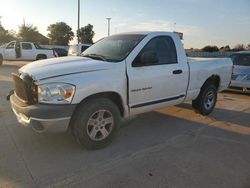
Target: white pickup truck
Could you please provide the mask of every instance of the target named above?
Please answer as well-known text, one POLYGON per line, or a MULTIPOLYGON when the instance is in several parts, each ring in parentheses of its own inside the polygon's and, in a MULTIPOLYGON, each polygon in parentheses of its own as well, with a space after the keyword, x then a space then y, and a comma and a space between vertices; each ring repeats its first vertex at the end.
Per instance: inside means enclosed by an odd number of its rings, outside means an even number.
POLYGON ((34 60, 45 59, 55 57, 57 57, 57 55, 55 51, 50 49, 46 49, 41 47, 37 44, 32 42, 25 42, 13 41, 3 46, 1 46, 0 49, 0 65, 2 65, 3 61, 4 60, 34 60))
POLYGON ((30 126, 37 131, 44 131, 54 128, 58 130, 70 128, 77 141, 86 148, 91 149, 101 148, 110 143, 119 128, 120 122, 124 118, 156 109, 179 104, 187 100, 192 100, 193 107, 200 113, 204 115, 211 113, 216 103, 218 92, 227 88, 230 82, 232 71, 232 62, 230 58, 220 59, 205 59, 201 60, 187 59, 182 43, 178 35, 168 32, 139 32, 114 35, 97 42, 83 53, 83 57, 66 57, 34 62, 22 67, 17 74, 13 74, 15 89, 9 95, 12 109, 20 123, 26 126, 30 126))

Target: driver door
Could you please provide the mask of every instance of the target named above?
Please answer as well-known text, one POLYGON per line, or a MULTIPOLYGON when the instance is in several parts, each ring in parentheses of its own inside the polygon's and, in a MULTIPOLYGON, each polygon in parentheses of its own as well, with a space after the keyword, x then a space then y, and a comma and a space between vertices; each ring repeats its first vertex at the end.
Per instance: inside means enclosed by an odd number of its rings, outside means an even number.
POLYGON ((15 44, 17 42, 11 42, 5 47, 4 56, 5 54, 5 59, 8 60, 15 60, 16 59, 15 44))
POLYGON ((129 105, 131 114, 135 114, 147 111, 150 111, 156 108, 161 107, 178 104, 184 100, 186 93, 187 86, 188 80, 188 67, 182 66, 185 62, 178 62, 175 44, 173 40, 170 36, 160 36, 152 39, 148 42, 138 55, 133 62, 131 67, 128 68, 129 88, 129 105))

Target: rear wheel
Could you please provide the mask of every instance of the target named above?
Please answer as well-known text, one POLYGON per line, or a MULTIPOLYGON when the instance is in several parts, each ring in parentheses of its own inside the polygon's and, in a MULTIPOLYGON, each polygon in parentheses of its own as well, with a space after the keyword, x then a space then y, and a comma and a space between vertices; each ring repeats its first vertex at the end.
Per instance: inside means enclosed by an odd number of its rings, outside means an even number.
POLYGON ((118 108, 113 102, 108 99, 102 98, 97 99, 92 99, 80 105, 76 110, 72 118, 70 126, 72 130, 73 134, 78 142, 83 146, 88 149, 97 149, 102 148, 111 143, 114 137, 116 132, 118 131, 120 126, 121 118, 120 112, 118 108))
POLYGON ((210 114, 213 110, 216 104, 217 100, 217 91, 216 87, 212 84, 211 83, 203 86, 197 99, 193 100, 192 103, 193 108, 197 110, 200 114, 205 115, 206 115, 210 114))
POLYGON ((37 54, 36 60, 48 59, 47 58, 47 56, 43 54, 39 54, 38 56, 37 54))

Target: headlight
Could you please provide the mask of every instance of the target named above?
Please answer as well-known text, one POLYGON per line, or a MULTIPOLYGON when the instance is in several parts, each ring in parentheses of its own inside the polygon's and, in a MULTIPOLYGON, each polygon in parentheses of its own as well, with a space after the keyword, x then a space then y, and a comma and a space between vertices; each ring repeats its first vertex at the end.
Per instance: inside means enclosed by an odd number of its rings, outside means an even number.
POLYGON ((72 100, 74 95, 75 90, 75 86, 71 85, 72 84, 60 83, 52 83, 48 84, 38 85, 38 100, 40 103, 44 103, 61 104, 66 104, 71 103, 72 100))

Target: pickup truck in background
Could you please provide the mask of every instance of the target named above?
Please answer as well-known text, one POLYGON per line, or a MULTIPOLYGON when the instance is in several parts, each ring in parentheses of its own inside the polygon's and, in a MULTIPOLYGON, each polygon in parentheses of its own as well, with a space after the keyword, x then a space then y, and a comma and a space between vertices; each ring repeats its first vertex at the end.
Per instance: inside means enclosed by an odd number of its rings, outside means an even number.
POLYGON ((121 119, 156 109, 179 104, 187 100, 192 100, 192 107, 204 116, 210 114, 214 108, 217 100, 217 93, 227 88, 231 80, 232 68, 232 62, 230 58, 218 59, 187 59, 183 45, 178 35, 170 32, 139 32, 114 35, 103 39, 93 45, 83 52, 82 57, 65 57, 57 59, 44 60, 28 64, 20 69, 18 73, 13 74, 15 89, 9 95, 10 102, 14 113, 21 124, 28 126, 39 132, 52 129, 61 130, 71 129, 74 136, 81 145, 89 149, 102 148, 111 142, 120 125, 121 119))
POLYGON ((77 44, 71 45, 69 46, 68 55, 69 56, 80 56, 82 52, 83 52, 91 46, 91 44, 83 44, 79 43, 81 44, 77 44))
POLYGON ((25 42, 13 41, 1 47, 0 50, 0 66, 3 62, 3 60, 37 60, 50 58, 55 57, 57 57, 57 55, 55 51, 50 49, 46 49, 41 47, 37 44, 32 42, 25 42))

